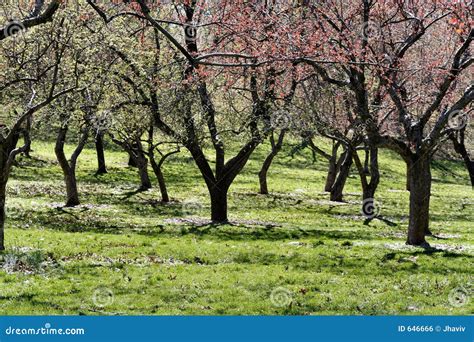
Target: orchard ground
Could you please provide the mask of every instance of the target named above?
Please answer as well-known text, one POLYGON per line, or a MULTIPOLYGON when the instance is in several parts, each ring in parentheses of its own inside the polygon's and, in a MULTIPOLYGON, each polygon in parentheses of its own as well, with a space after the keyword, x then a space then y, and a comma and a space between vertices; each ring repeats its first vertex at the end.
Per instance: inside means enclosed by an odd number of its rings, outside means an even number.
POLYGON ((323 158, 309 164, 309 150, 291 158, 288 145, 276 159, 269 173, 270 196, 258 195, 258 169, 269 147, 261 146, 231 188, 229 198, 231 225, 209 225, 209 202, 205 185, 192 161, 185 152, 173 157, 163 166, 173 203, 162 205, 158 188, 137 193, 138 177, 136 170, 127 166, 127 156, 118 150, 107 150, 108 175, 94 176, 96 165, 95 151, 89 148, 79 157, 78 180, 82 205, 76 208, 63 208, 65 192, 61 171, 55 161, 53 144, 34 142, 32 159, 20 159, 9 183, 7 204, 6 251, 0 255, 0 315, 47 314, 115 315, 168 314, 226 315, 259 314, 269 315, 344 314, 383 315, 404 314, 472 314, 474 242, 472 230, 474 219, 474 201, 467 174, 461 162, 436 161, 433 166, 433 186, 431 210, 431 228, 436 237, 427 238, 434 249, 426 250, 405 245, 409 194, 405 189, 405 164, 389 151, 382 151, 380 157, 381 183, 376 194, 380 210, 378 217, 368 222, 361 212, 361 186, 355 169, 345 189, 345 204, 329 203, 328 194, 322 192, 328 164, 323 158))

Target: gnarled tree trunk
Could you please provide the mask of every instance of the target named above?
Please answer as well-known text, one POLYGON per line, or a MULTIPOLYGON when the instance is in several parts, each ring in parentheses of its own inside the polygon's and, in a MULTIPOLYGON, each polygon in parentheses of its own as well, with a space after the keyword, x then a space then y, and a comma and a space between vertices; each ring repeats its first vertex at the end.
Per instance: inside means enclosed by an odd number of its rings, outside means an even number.
POLYGON ((343 202, 343 190, 348 177, 350 173, 350 171, 353 161, 353 155, 354 151, 353 151, 352 147, 348 147, 346 151, 344 152, 343 156, 344 156, 342 164, 341 164, 339 173, 336 180, 331 189, 330 194, 330 200, 337 202, 343 202))
POLYGON ((78 192, 77 187, 77 183, 75 177, 75 173, 70 166, 69 162, 66 157, 64 151, 65 140, 67 135, 68 127, 65 125, 60 128, 58 134, 55 147, 55 153, 59 164, 63 172, 64 179, 66 188, 66 207, 73 207, 80 204, 78 192))
POLYGON ((268 154, 263 163, 261 169, 258 174, 259 180, 260 189, 260 193, 265 195, 269 193, 268 189, 267 180, 267 174, 272 162, 276 156, 281 150, 286 131, 284 129, 280 131, 277 142, 275 143, 273 132, 270 136, 271 148, 271 152, 268 154))
POLYGON ((363 196, 363 200, 374 199, 376 190, 380 181, 380 176, 378 164, 378 147, 369 147, 368 152, 368 161, 363 166, 357 154, 358 153, 354 153, 354 160, 358 169, 359 175, 361 180, 363 196), (367 178, 367 170, 369 171, 370 181, 367 178))
POLYGON ((78 189, 77 190, 76 170, 77 160, 83 149, 88 139, 89 128, 86 127, 82 133, 80 140, 69 161, 67 159, 64 152, 64 147, 68 129, 68 125, 64 124, 60 128, 58 134, 55 147, 55 153, 59 164, 63 172, 66 188, 66 193, 67 197, 66 202, 66 207, 73 207, 80 204, 78 189))

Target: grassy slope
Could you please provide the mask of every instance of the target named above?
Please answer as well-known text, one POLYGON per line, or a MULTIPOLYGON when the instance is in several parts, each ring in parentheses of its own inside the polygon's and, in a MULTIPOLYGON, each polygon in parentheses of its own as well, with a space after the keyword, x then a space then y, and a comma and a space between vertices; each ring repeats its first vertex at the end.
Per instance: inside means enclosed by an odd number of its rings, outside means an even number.
POLYGON ((132 194, 137 185, 136 171, 126 167, 126 155, 108 150, 107 159, 110 173, 98 179, 94 177, 95 157, 93 150, 86 150, 80 159, 78 174, 82 202, 88 205, 75 209, 58 209, 65 199, 61 173, 54 161, 52 144, 35 143, 33 154, 44 162, 21 160, 22 167, 15 169, 9 184, 7 239, 8 250, 0 258, 0 314, 367 314, 467 314, 473 311, 472 302, 457 306, 450 303, 448 294, 458 287, 472 289, 473 237, 470 233, 474 219, 474 201, 462 164, 439 162, 434 171, 432 206, 432 231, 446 238, 429 240, 441 250, 429 253, 404 245, 409 195, 404 189, 404 164, 385 150, 381 157, 382 179, 378 193, 383 220, 375 220, 366 226, 360 212, 360 187, 358 178, 352 176, 346 188, 348 205, 336 206, 327 202, 327 194, 321 193, 327 164, 322 160, 310 166, 301 155, 292 160, 284 150, 270 171, 271 196, 256 195, 258 166, 268 147, 261 147, 231 189, 230 200, 230 216, 237 224, 219 227, 180 222, 177 218, 192 217, 207 218, 209 209, 206 189, 196 169, 184 152, 165 165, 170 194, 176 202, 164 206, 155 201, 159 198, 156 188, 146 193, 132 194))

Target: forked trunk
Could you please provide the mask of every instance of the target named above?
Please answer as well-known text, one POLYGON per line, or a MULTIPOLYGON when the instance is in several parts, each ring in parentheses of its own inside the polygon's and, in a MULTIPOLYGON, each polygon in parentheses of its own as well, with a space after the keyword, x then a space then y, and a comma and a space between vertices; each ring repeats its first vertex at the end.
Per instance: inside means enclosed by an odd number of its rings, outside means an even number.
POLYGON ((409 174, 410 194, 410 203, 409 222, 407 244, 411 245, 427 247, 428 245, 425 239, 426 235, 430 234, 429 225, 429 212, 431 189, 431 158, 429 153, 421 154, 412 157, 411 165, 409 174))
POLYGON ((370 177, 370 182, 367 182, 365 187, 363 189, 363 200, 371 199, 375 199, 375 193, 378 187, 380 180, 380 175, 378 163, 378 148, 374 147, 370 147, 369 150, 369 158, 368 156, 369 164, 363 169, 367 168, 369 173, 370 177))
POLYGON ((350 171, 353 161, 353 152, 351 148, 348 148, 344 155, 344 160, 340 168, 340 170, 336 180, 331 189, 330 197, 331 201, 339 202, 343 202, 343 191, 348 177, 350 173, 350 171))

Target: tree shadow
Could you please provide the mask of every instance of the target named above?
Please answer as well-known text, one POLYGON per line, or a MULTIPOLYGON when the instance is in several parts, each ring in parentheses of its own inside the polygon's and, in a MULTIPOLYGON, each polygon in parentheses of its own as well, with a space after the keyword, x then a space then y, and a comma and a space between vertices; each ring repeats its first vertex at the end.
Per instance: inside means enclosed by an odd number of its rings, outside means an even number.
POLYGON ((375 219, 377 219, 381 221, 387 225, 391 227, 395 227, 399 225, 398 224, 385 218, 382 216, 376 216, 374 217, 368 217, 365 219, 363 224, 366 226, 370 226, 370 223, 375 219))

